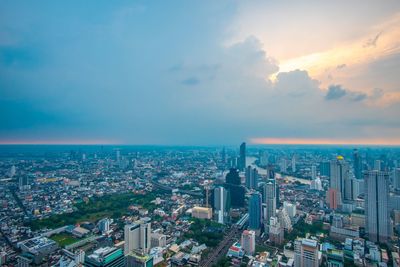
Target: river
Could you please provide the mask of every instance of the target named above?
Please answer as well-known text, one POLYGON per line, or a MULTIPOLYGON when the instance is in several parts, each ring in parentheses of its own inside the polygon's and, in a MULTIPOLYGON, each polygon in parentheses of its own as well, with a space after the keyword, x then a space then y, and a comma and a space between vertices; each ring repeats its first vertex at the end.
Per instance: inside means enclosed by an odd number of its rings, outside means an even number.
MULTIPOLYGON (((256 157, 248 156, 246 158, 246 163, 247 167, 249 165, 257 169, 258 173, 262 175, 266 175, 267 174, 267 170, 264 168, 258 167, 255 163, 255 162, 257 159, 256 157)), ((281 179, 281 178, 286 179, 289 181, 293 181, 291 182, 297 181, 301 182, 301 183, 310 185, 311 184, 311 180, 309 180, 292 176, 285 175, 279 174, 281 173, 276 173, 276 178, 281 179)))

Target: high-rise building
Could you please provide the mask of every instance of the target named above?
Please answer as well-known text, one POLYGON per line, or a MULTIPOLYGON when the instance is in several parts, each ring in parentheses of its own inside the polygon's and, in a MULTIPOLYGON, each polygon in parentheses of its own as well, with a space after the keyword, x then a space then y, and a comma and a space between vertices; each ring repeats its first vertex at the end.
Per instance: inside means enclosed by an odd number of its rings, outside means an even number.
POLYGON ((153 261, 153 257, 150 255, 138 252, 132 252, 126 256, 126 267, 153 267, 154 262, 153 261))
POLYGON ((212 217, 212 208, 202 207, 196 206, 192 208, 192 216, 193 218, 206 219, 211 219, 212 217))
POLYGON ((338 207, 338 194, 339 194, 337 190, 332 188, 329 188, 326 195, 326 200, 328 205, 330 209, 336 210, 338 207))
POLYGON ((322 188, 322 183, 320 178, 318 176, 316 179, 311 181, 310 189, 312 189, 320 191, 324 188, 322 188))
POLYGON ((246 181, 246 187, 250 189, 256 189, 258 185, 258 172, 256 168, 251 168, 253 167, 249 166, 246 169, 245 175, 246 181))
POLYGON ((125 259, 124 254, 122 250, 114 247, 104 247, 96 250, 85 258, 84 266, 93 267, 124 267, 125 265, 125 259))
POLYGON ((244 171, 244 170, 246 167, 246 143, 244 142, 240 145, 240 149, 239 160, 238 167, 240 171, 244 171))
POLYGON ((148 253, 151 247, 151 225, 150 218, 142 218, 142 219, 132 224, 126 225, 124 231, 125 237, 124 254, 126 255, 133 251, 139 251, 144 253, 148 253))
POLYGON ((238 170, 233 168, 231 168, 227 174, 225 178, 225 182, 228 184, 241 185, 241 181, 238 170))
POLYGON ((247 255, 253 255, 255 252, 255 233, 254 231, 244 230, 241 237, 241 245, 243 249, 247 255))
POLYGON ((264 213, 264 221, 268 224, 271 217, 275 216, 276 212, 276 193, 275 182, 273 181, 268 181, 264 186, 264 202, 265 206, 264 213))
POLYGON ((11 178, 15 176, 16 172, 16 168, 13 164, 10 169, 10 176, 11 178))
POLYGON ((291 164, 292 172, 295 173, 296 171, 296 158, 294 154, 292 157, 291 164))
POLYGON ((382 161, 380 160, 375 160, 374 163, 374 170, 381 171, 382 165, 382 161))
POLYGON ((293 204, 289 202, 285 201, 283 204, 283 210, 284 208, 287 212, 287 213, 292 220, 296 215, 297 211, 296 205, 293 204))
POLYGON ((269 223, 269 236, 270 242, 274 244, 275 245, 280 245, 283 243, 284 239, 284 229, 279 222, 277 217, 271 217, 269 223))
POLYGON ((320 175, 323 176, 330 177, 330 162, 328 161, 322 161, 324 162, 320 162, 319 167, 320 171, 320 175))
POLYGON ((302 238, 304 239, 297 239, 294 244, 295 250, 294 263, 294 267, 318 267, 319 265, 318 248, 318 242, 314 240, 308 239, 302 238))
POLYGON ((389 205, 389 177, 388 173, 374 170, 366 172, 364 176, 365 182, 365 208, 366 228, 366 232, 368 235, 370 240, 374 242, 387 243, 391 234, 390 227, 390 212, 388 207, 389 205))
POLYGON ((233 207, 244 207, 245 201, 245 188, 241 185, 241 181, 238 170, 232 168, 226 176, 226 182, 224 186, 230 193, 231 200, 230 203, 233 207))
POLYGON ((259 230, 261 227, 262 212, 261 207, 262 209, 262 203, 261 194, 257 192, 258 193, 252 193, 249 200, 249 229, 254 230, 259 230))
POLYGON ((279 210, 277 215, 282 227, 289 232, 291 231, 293 227, 292 226, 291 220, 289 215, 288 214, 287 210, 284 208, 280 210, 279 210))
POLYGON ((214 188, 214 208, 215 216, 217 221, 222 224, 226 223, 228 219, 228 215, 230 207, 230 194, 228 190, 221 186, 214 188))
POLYGON ((98 224, 99 230, 104 234, 108 233, 110 230, 110 223, 111 223, 110 219, 106 218, 104 218, 100 220, 98 224))
POLYGON ((358 179, 362 179, 362 164, 358 149, 354 149, 353 154, 354 170, 354 174, 357 180, 358 179))
POLYGON ((19 189, 22 190, 26 190, 30 188, 30 186, 29 177, 25 175, 21 175, 19 178, 19 189))
POLYGON ((311 168, 311 176, 312 180, 315 180, 317 176, 317 169, 315 165, 312 165, 311 168))
POLYGON ((400 168, 395 168, 393 171, 393 185, 396 190, 400 190, 400 168))
POLYGON ((345 180, 349 179, 349 167, 347 163, 342 156, 338 156, 336 160, 331 161, 330 166, 330 189, 333 189, 337 191, 337 203, 339 207, 341 205, 343 200, 353 200, 351 199, 347 199, 346 196, 350 195, 345 191, 352 190, 351 188, 346 187, 346 181, 345 180))

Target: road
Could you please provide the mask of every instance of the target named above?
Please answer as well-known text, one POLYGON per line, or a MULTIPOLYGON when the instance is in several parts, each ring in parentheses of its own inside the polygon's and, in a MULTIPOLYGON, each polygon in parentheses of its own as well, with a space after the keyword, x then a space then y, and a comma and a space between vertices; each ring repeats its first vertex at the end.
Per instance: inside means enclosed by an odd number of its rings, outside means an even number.
POLYGON ((207 255, 207 258, 202 260, 202 262, 200 262, 199 266, 204 267, 209 267, 217 263, 217 262, 222 256, 226 255, 227 252, 229 248, 237 239, 240 232, 240 230, 237 225, 233 225, 229 232, 225 235, 223 240, 219 243, 218 247, 214 249, 211 253, 211 254, 207 255))

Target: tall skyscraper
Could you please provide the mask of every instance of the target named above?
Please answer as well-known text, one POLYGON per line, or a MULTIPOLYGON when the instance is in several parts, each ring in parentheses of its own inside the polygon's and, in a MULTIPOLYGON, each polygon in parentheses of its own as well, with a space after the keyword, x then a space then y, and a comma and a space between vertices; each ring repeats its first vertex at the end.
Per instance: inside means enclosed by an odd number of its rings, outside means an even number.
POLYGON ((230 171, 226 176, 226 182, 224 186, 230 193, 231 200, 230 204, 234 207, 244 207, 245 201, 245 188, 241 185, 241 181, 238 170, 236 169, 230 169, 230 171))
POLYGON ((253 167, 249 166, 246 169, 245 177, 246 179, 246 187, 249 189, 256 189, 258 185, 258 172, 256 168, 251 168, 253 167))
POLYGON ((258 230, 261 228, 262 210, 262 203, 261 194, 257 192, 256 193, 252 193, 249 200, 249 229, 254 230, 258 230))
POLYGON ((16 168, 13 164, 10 169, 10 176, 11 178, 15 176, 16 172, 16 168))
POLYGON ((319 265, 318 252, 318 242, 314 240, 308 239, 302 238, 304 239, 297 239, 294 244, 295 250, 294 263, 294 267, 318 267, 319 265))
POLYGON ((374 170, 381 171, 382 167, 382 161, 380 160, 375 160, 374 163, 374 170))
POLYGON ((319 167, 320 171, 320 175, 323 176, 330 177, 330 162, 328 161, 322 161, 324 162, 320 162, 319 167))
POLYGON ((278 218, 276 217, 271 217, 269 223, 269 238, 272 244, 276 245, 280 245, 283 243, 284 239, 284 229, 278 220, 278 218))
POLYGON ((241 245, 243 249, 247 255, 253 255, 255 252, 255 232, 253 231, 244 230, 241 237, 241 245))
POLYGON ((264 186, 264 202, 265 206, 264 211, 264 220, 266 224, 268 224, 271 217, 275 216, 276 212, 276 192, 275 183, 272 181, 268 181, 264 186))
POLYGON ((292 172, 295 173, 296 171, 296 158, 294 154, 292 157, 291 164, 292 172))
POLYGON ((241 181, 238 170, 233 168, 231 168, 229 172, 226 176, 225 178, 225 182, 228 184, 241 185, 241 181))
POLYGON ((133 251, 139 251, 142 253, 148 253, 151 247, 151 225, 150 218, 143 218, 133 224, 125 225, 124 231, 125 239, 124 250, 124 254, 126 255, 133 251))
POLYGON ((375 171, 369 171, 364 174, 365 184, 365 208, 366 228, 366 232, 368 235, 370 240, 374 242, 387 243, 391 234, 390 227, 389 195, 389 177, 388 173, 374 170, 375 171))
POLYGON ((354 149, 353 154, 354 170, 354 174, 357 180, 358 179, 362 179, 362 164, 358 149, 354 149))
POLYGON ((244 170, 246 167, 246 144, 244 141, 240 146, 239 162, 238 167, 240 171, 244 171, 244 170))
POLYGON ((227 222, 229 210, 230 208, 230 195, 228 190, 221 186, 214 188, 214 210, 216 219, 219 223, 223 224, 227 222))
MULTIPOLYGON (((336 190, 337 192, 337 203, 339 206, 343 203, 341 202, 346 199, 346 196, 349 196, 349 193, 345 192, 352 189, 345 186, 347 181, 346 181, 349 177, 349 167, 347 163, 342 156, 338 156, 336 160, 332 160, 330 164, 330 189, 336 190)), ((350 200, 352 199, 348 199, 346 200, 350 200)))
POLYGON ((396 190, 400 190, 400 168, 395 168, 393 171, 393 185, 396 190))
POLYGON ((312 180, 315 180, 317 175, 317 169, 315 165, 312 165, 311 168, 311 176, 312 180))

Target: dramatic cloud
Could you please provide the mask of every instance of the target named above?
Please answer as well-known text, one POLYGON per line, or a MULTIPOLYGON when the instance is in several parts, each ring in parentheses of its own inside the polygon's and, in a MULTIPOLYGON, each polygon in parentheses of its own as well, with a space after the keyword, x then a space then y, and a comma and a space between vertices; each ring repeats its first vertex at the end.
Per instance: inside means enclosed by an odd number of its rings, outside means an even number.
POLYGON ((356 140, 379 139, 392 140, 400 135, 400 126, 396 122, 400 113, 399 74, 398 17, 393 13, 399 2, 390 2, 375 15, 376 5, 343 4, 342 8, 330 7, 331 14, 321 3, 310 6, 306 2, 293 8, 277 3, 262 4, 225 2, 171 2, 134 4, 127 2, 102 2, 84 5, 51 2, 43 6, 28 2, 1 2, 0 12, 0 142, 92 142, 96 140, 136 144, 236 144, 243 140, 266 137, 291 140, 356 140), (361 47, 366 40, 382 30, 384 24, 385 30, 375 41, 376 47, 361 47), (283 11, 296 15, 296 20, 288 20, 283 11), (362 8, 364 12, 356 12, 354 6, 362 8), (338 13, 343 19, 337 22, 338 13), (324 77, 330 77, 328 84, 324 77))

